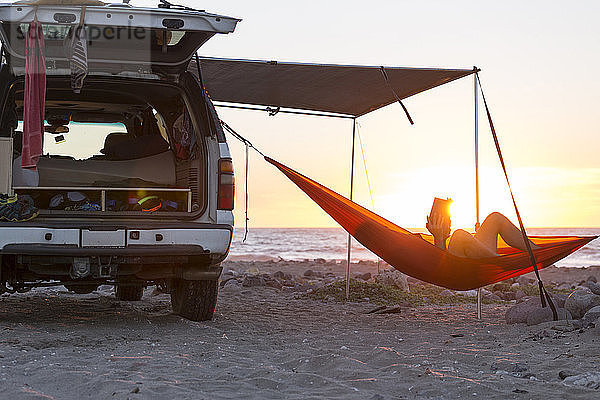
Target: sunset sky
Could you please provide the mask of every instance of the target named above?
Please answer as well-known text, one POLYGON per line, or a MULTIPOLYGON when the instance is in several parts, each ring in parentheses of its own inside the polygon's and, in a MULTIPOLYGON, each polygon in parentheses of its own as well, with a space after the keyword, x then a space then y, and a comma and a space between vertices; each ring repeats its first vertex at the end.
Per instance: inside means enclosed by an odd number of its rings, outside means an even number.
MULTIPOLYGON (((600 145, 599 80, 595 74, 600 70, 600 3, 596 1, 561 2, 535 1, 482 2, 478 1, 402 1, 398 0, 348 1, 181 1, 179 3, 243 19, 235 33, 214 38, 200 50, 204 56, 326 63, 424 67, 471 68, 475 65, 482 69, 481 77, 500 138, 515 193, 527 227, 600 227, 600 145)), ((355 196, 356 201, 404 227, 423 227, 434 196, 454 198, 453 227, 472 227, 474 223, 473 78, 469 77, 405 100, 416 124, 411 127, 397 103, 358 119, 373 193, 373 204, 369 196, 361 154, 357 146, 355 196)), ((279 115, 270 118, 263 113, 220 109, 220 117, 253 142, 267 154, 347 196, 349 189, 351 122, 336 119, 279 115)), ((250 223, 252 227, 320 227, 337 225, 273 167, 253 153, 250 164, 250 223)), ((480 113, 481 215, 501 210, 514 220, 514 215, 482 107, 480 113)), ((237 226, 243 226, 243 146, 231 138, 229 142, 237 171, 237 226)), ((156 1, 131 1, 136 5, 156 5, 156 1)))

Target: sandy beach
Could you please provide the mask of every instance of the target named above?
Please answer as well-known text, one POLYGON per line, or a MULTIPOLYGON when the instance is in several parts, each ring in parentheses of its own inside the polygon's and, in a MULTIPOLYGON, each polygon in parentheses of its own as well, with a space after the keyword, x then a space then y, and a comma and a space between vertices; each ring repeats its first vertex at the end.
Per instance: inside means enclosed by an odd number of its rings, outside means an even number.
MULTIPOLYGON (((565 384, 558 373, 572 375, 595 371, 600 355, 598 328, 574 329, 564 323, 549 322, 533 326, 522 324, 506 325, 503 314, 515 301, 484 305, 483 320, 476 320, 474 304, 406 306, 394 314, 365 314, 375 306, 368 301, 357 303, 324 302, 305 297, 304 292, 261 286, 227 285, 221 290, 214 321, 202 323, 189 322, 172 314, 168 295, 147 288, 142 302, 118 302, 108 285, 85 296, 70 294, 63 287, 0 298, 0 383, 3 399, 78 399, 82 398, 147 399, 181 398, 200 399, 262 398, 417 399, 489 398, 506 399, 568 398, 588 399, 598 395, 598 390, 565 384)), ((271 273, 286 267, 286 272, 300 275, 308 269, 344 273, 342 264, 306 262, 261 263, 236 261, 227 264, 238 272, 271 273)), ((555 269, 544 270, 546 279, 577 283, 599 273, 599 269, 555 269)), ((377 272, 373 263, 352 266, 356 273, 377 272)))
POLYGON ((376 1, 0 0, 0 400, 314 400, 600 399, 600 137, 598 104, 600 89, 600 0, 561 1, 376 1))

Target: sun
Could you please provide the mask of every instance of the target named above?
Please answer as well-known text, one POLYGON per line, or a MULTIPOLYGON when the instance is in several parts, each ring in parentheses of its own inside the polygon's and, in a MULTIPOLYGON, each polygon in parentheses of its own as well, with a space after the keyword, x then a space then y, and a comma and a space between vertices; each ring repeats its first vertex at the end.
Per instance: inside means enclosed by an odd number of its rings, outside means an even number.
MULTIPOLYGON (((474 230, 476 219, 475 183, 473 170, 467 167, 447 167, 442 175, 436 168, 425 167, 401 173, 393 177, 394 185, 389 187, 387 193, 379 195, 375 201, 375 210, 399 225, 408 228, 423 228, 435 197, 452 199, 450 210, 453 230, 460 228, 470 230, 474 230)), ((490 213, 494 211, 501 212, 510 217, 513 212, 505 183, 495 170, 481 169, 480 174, 480 223, 490 213)))
POLYGON ((452 220, 454 218, 455 210, 455 203, 456 202, 452 201, 449 206, 449 213, 452 220))

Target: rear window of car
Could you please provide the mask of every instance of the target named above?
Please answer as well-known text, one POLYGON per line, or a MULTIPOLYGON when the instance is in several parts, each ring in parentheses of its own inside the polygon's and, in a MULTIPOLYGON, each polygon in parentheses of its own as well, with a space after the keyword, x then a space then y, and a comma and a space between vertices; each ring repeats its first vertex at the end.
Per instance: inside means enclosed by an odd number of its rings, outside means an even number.
MULTIPOLYGON (((128 133, 125 125, 121 123, 85 123, 71 122, 67 125, 69 132, 62 133, 52 133, 46 132, 44 135, 44 145, 43 150, 45 155, 49 155, 68 156, 77 159, 87 159, 96 156, 101 155, 107 136, 112 133, 128 133)), ((18 131, 22 131, 23 125, 21 121, 18 127, 18 131)))

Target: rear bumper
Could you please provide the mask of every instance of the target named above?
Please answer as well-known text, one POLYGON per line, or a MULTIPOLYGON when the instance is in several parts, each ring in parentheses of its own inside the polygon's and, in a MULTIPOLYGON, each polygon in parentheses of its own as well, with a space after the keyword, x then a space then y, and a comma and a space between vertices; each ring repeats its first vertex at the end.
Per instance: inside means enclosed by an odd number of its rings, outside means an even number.
POLYGON ((0 227, 0 258, 13 259, 17 270, 27 271, 42 279, 53 279, 70 276, 71 267, 77 259, 87 259, 93 270, 102 270, 109 266, 110 276, 114 278, 121 276, 134 276, 140 279, 151 280, 170 278, 179 278, 191 280, 217 279, 221 272, 220 263, 227 255, 231 242, 233 227, 226 225, 204 225, 200 226, 166 227, 145 227, 146 229, 102 227, 75 229, 71 227, 0 227), (118 241, 122 246, 94 246, 85 241, 85 233, 90 233, 103 239, 105 232, 108 239, 118 241))
POLYGON ((140 260, 156 257, 199 256, 209 256, 211 252, 198 245, 179 245, 161 246, 133 245, 123 248, 93 247, 81 247, 70 245, 16 244, 4 246, 1 255, 12 255, 31 256, 35 257, 42 256, 73 257, 111 257, 136 258, 140 260))
POLYGON ((232 226, 221 224, 183 224, 179 225, 126 226, 100 225, 79 227, 67 226, 0 226, 0 254, 25 255, 60 255, 81 257, 99 255, 104 256, 185 255, 205 255, 218 262, 226 257, 231 243, 233 230, 232 226))
POLYGON ((86 278, 98 278, 97 274, 103 266, 108 272, 104 278, 135 277, 139 279, 150 280, 177 278, 189 280, 209 280, 218 279, 222 270, 220 264, 216 263, 209 253, 200 246, 168 246, 168 248, 156 248, 159 246, 132 246, 122 249, 94 248, 80 248, 72 246, 59 246, 37 245, 11 245, 5 246, 2 256, 16 256, 16 265, 21 269, 32 273, 41 278, 63 280, 68 278, 71 274, 71 267, 77 259, 87 259, 91 267, 91 271, 97 271, 86 278))

